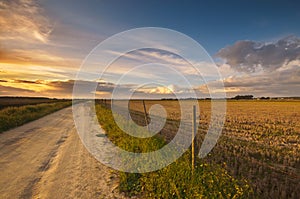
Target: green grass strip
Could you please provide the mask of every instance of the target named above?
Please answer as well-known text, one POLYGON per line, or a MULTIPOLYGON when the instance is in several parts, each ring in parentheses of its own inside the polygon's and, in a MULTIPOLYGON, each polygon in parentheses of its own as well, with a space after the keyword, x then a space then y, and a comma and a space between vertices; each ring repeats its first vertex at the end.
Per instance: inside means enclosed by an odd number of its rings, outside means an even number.
POLYGON ((67 102, 46 103, 39 104, 35 105, 26 105, 18 107, 8 107, 1 110, 0 111, 0 133, 15 127, 20 126, 26 123, 37 119, 61 109, 71 105, 73 103, 70 101, 65 101, 67 102))

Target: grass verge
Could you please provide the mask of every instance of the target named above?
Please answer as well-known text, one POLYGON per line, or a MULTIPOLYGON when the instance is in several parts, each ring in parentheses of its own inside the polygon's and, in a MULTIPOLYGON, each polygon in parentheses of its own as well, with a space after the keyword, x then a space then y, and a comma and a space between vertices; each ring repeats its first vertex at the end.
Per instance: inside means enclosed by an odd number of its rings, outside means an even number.
MULTIPOLYGON (((120 190, 130 196, 137 195, 142 197, 140 198, 246 198, 253 197, 253 192, 246 181, 238 180, 229 175, 226 170, 219 165, 205 164, 202 160, 198 159, 193 176, 192 173, 190 151, 187 151, 184 155, 168 166, 158 171, 146 173, 133 173, 119 172, 120 178, 120 190)), ((113 142, 118 146, 128 151, 136 152, 140 153, 152 151, 160 149, 166 143, 160 138, 155 136, 145 139, 135 138, 128 135, 119 128, 114 121, 111 111, 100 105, 96 105, 97 114, 99 122, 100 123, 110 139, 113 142)))
POLYGON ((45 103, 34 105, 26 105, 19 107, 8 107, 1 110, 0 111, 0 133, 1 133, 12 128, 19 126, 42 117, 46 115, 61 109, 71 105, 73 103, 70 101, 66 101, 64 102, 49 103, 45 103))

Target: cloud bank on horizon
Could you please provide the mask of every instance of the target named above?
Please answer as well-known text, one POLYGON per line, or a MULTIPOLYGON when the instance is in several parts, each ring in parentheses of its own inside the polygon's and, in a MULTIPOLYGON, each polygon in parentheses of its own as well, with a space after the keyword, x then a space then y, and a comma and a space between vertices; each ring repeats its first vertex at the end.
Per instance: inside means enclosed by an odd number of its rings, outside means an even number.
MULTIPOLYGON (((115 62, 111 66, 106 75, 101 80, 97 79, 97 87, 95 92, 96 96, 108 98, 116 87, 125 92, 134 89, 137 98, 143 94, 150 94, 155 98, 173 97, 175 93, 182 97, 188 97, 191 92, 197 92, 198 96, 209 97, 207 85, 223 80, 228 97, 243 94, 252 94, 256 96, 299 96, 300 90, 300 38, 296 35, 282 37, 276 40, 266 42, 251 40, 239 40, 229 45, 219 47, 214 56, 215 60, 223 79, 216 79, 207 71, 202 71, 203 75, 211 76, 210 82, 203 82, 188 65, 185 60, 176 54, 176 49, 170 49, 171 53, 155 49, 142 49, 123 55, 115 62), (166 88, 156 84, 141 88, 137 86, 140 79, 162 78, 176 78, 176 75, 166 74, 166 71, 158 66, 154 69, 150 67, 138 71, 125 83, 119 84, 114 77, 125 72, 132 66, 136 66, 147 63, 161 63, 172 66, 175 70, 195 80, 191 89, 179 82, 178 84, 170 83, 166 88)), ((87 23, 78 25, 68 22, 69 18, 57 19, 49 9, 38 1, 28 0, 14 0, 10 1, 2 0, 0 6, 0 96, 8 96, 12 95, 23 96, 71 97, 76 74, 83 59, 91 49, 111 34, 90 30, 87 23)), ((80 84, 88 86, 93 82, 86 80, 80 80, 80 84)), ((209 63, 200 63, 196 62, 191 64, 201 64, 210 67, 209 63)), ((147 37, 138 39, 147 41, 147 37)), ((67 14, 69 10, 64 10, 67 14)))
POLYGON ((252 93, 259 96, 298 96, 300 92, 300 39, 295 36, 288 36, 272 43, 266 43, 251 41, 239 41, 232 45, 221 49, 216 55, 224 60, 224 64, 219 66, 221 67, 228 66, 227 70, 231 70, 235 71, 234 75, 228 77, 224 79, 225 87, 228 89, 234 90, 244 94, 248 93, 252 93))

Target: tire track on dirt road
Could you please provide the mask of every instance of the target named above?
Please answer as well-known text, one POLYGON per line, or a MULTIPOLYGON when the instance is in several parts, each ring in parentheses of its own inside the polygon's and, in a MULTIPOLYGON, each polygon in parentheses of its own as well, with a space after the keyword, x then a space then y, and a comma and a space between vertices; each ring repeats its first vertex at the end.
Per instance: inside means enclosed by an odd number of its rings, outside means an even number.
POLYGON ((88 152, 81 142, 75 128, 72 113, 72 108, 69 107, 22 126, 0 134, 0 198, 127 198, 122 194, 118 193, 118 179, 115 173, 110 169, 99 162, 92 156, 88 152))

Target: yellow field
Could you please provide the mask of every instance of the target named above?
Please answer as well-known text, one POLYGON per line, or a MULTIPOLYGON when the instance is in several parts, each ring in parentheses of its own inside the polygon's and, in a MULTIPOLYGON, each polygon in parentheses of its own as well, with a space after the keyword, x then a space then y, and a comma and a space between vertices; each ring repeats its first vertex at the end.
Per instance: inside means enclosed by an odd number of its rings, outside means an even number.
MULTIPOLYGON (((237 177, 245 178, 251 183, 260 197, 265 197, 280 196, 284 198, 295 198, 300 197, 299 185, 300 179, 300 101, 252 100, 228 100, 225 124, 223 130, 222 135, 209 157, 204 158, 209 162, 225 164, 230 173, 237 177)), ((167 112, 169 120, 180 120, 180 110, 178 101, 172 100, 146 100, 145 103, 148 114, 151 106, 158 104, 163 106, 167 112)), ((211 101, 199 100, 200 114, 200 129, 207 130, 210 121, 211 111, 211 101)), ((132 100, 129 107, 132 110, 143 112, 143 105, 142 101, 136 100, 132 100)), ((166 137, 177 132, 174 126, 173 131, 169 128, 163 133, 166 137)), ((191 109, 184 109, 184 111, 191 111, 191 109)))
MULTIPOLYGON (((248 139, 254 141, 258 141, 267 142, 271 145, 288 145, 299 146, 299 142, 300 124, 300 101, 237 101, 229 100, 227 103, 226 119, 224 129, 224 133, 242 138, 243 139, 248 139), (271 137, 276 137, 276 139, 268 139, 271 137)), ((180 120, 180 111, 179 102, 174 100, 145 100, 147 114, 152 105, 158 104, 163 106, 167 112, 169 119, 180 120)), ((211 111, 211 105, 210 101, 206 101, 198 101, 201 112, 200 113, 200 125, 207 127, 210 121, 211 111)), ((130 109, 143 112, 143 105, 142 101, 136 100, 132 100, 130 103, 130 109)))

